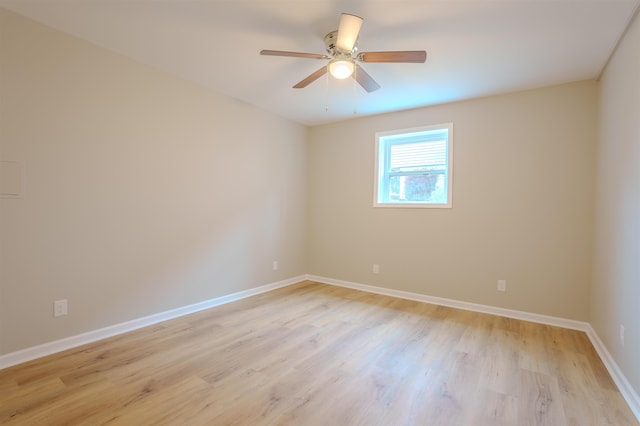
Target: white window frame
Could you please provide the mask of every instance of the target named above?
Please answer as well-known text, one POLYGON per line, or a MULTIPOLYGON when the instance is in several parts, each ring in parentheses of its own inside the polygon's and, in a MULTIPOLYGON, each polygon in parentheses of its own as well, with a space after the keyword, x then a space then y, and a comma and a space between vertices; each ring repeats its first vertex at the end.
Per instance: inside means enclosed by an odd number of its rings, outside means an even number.
POLYGON ((375 148, 375 164, 374 195, 373 206, 387 208, 452 208, 453 155, 453 123, 440 124, 381 132, 375 134, 376 141, 375 148), (400 143, 400 139, 408 139, 413 142, 420 141, 420 138, 424 136, 425 140, 429 140, 429 134, 440 134, 445 131, 447 132, 446 156, 447 162, 446 175, 445 173, 447 199, 446 203, 435 203, 404 201, 399 202, 395 201, 384 200, 384 194, 389 192, 385 188, 384 182, 388 181, 389 169, 389 158, 390 146, 400 143))

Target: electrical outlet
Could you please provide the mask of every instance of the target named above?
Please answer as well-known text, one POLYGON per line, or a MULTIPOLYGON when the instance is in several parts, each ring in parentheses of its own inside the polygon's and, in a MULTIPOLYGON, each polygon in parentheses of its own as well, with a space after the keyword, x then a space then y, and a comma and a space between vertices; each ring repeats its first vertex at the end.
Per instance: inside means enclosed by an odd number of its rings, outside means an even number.
POLYGON ((278 270, 279 266, 278 261, 273 261, 272 267, 274 271, 277 270, 278 270))
POLYGON ((502 292, 506 292, 506 280, 498 280, 497 283, 497 290, 502 292))
POLYGON ((379 274, 379 265, 377 264, 373 264, 373 273, 375 274, 379 274))
POLYGON ((623 347, 625 344, 625 329, 624 325, 620 324, 619 328, 619 332, 620 342, 623 347))
POLYGON ((58 300, 54 301, 54 317, 63 316, 68 314, 68 304, 67 299, 60 299, 62 300, 58 300))

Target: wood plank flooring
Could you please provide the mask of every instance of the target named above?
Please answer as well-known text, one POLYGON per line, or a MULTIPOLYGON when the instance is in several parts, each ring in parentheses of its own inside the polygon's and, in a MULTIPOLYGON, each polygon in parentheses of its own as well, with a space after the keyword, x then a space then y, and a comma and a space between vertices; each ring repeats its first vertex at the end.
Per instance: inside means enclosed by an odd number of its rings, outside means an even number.
POLYGON ((639 425, 584 333, 570 330, 362 292, 310 282, 305 282, 67 351, 0 371, 0 423, 11 425, 478 425, 595 425, 639 425))

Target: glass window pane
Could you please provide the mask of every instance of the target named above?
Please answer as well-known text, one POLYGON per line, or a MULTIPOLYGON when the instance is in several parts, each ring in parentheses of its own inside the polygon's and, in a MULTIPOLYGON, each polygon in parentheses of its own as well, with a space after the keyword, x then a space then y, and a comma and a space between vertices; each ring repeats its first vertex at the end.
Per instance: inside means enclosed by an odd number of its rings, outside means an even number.
POLYGON ((440 203, 446 203, 446 190, 444 173, 436 174, 412 175, 398 175, 389 177, 389 202, 417 202, 440 203))

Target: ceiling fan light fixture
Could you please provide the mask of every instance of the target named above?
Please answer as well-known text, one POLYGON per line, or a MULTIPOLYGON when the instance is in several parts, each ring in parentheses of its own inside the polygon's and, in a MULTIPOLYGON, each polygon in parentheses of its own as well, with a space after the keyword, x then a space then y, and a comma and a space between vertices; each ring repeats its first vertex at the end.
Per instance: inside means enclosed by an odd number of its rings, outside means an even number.
POLYGON ((294 90, 306 87, 326 74, 328 83, 328 74, 337 79, 346 79, 350 77, 369 93, 378 90, 380 86, 356 61, 366 63, 370 62, 389 63, 424 63, 426 59, 426 51, 394 51, 358 52, 357 43, 360 30, 363 22, 362 18, 354 15, 342 13, 338 29, 325 34, 324 41, 327 54, 320 54, 272 50, 261 50, 260 55, 297 57, 301 58, 329 60, 328 64, 321 67, 293 86, 294 90))
POLYGON ((345 59, 332 59, 329 64, 329 71, 332 76, 337 79, 345 79, 349 77, 353 74, 355 67, 353 60, 345 59))

